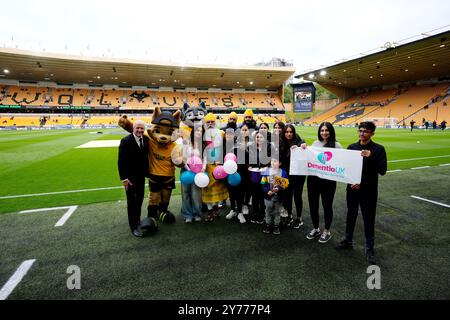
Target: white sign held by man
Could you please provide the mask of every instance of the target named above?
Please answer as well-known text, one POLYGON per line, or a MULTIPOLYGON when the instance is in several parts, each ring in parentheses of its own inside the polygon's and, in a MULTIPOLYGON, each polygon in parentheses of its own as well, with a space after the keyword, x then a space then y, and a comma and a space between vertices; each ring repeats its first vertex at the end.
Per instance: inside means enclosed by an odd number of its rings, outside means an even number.
POLYGON ((360 184, 361 178, 363 159, 361 155, 361 151, 331 148, 308 147, 305 149, 298 147, 291 151, 291 156, 290 175, 313 175, 325 179, 351 184, 360 184))

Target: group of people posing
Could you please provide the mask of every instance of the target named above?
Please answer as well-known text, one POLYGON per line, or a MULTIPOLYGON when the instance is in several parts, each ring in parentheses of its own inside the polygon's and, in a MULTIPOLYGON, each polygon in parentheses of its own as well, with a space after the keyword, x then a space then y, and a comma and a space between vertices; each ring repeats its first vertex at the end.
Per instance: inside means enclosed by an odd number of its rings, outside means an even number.
MULTIPOLYGON (((227 220, 237 219, 241 223, 254 223, 263 225, 262 232, 279 235, 283 227, 298 229, 304 224, 302 217, 303 207, 302 193, 306 181, 308 203, 313 228, 306 235, 307 239, 325 243, 332 239, 333 204, 337 182, 313 176, 290 175, 290 162, 292 150, 296 148, 307 148, 306 142, 298 133, 293 125, 277 121, 271 130, 268 124, 264 122, 258 125, 254 119, 252 110, 246 109, 243 123, 238 123, 238 115, 232 111, 225 127, 219 128, 216 117, 211 112, 205 116, 201 125, 196 126, 187 134, 181 134, 179 141, 184 160, 181 165, 181 173, 191 170, 187 159, 195 156, 202 159, 201 171, 208 174, 209 184, 202 189, 195 184, 181 184, 182 202, 181 213, 185 223, 205 221, 211 222, 218 218, 220 205, 229 199, 231 209, 226 215, 227 220), (215 176, 215 168, 223 163, 224 156, 230 153, 236 155, 237 171, 240 177, 240 184, 231 183, 226 179, 215 176), (324 221, 323 229, 320 228, 319 207, 322 202, 324 221)), ((387 167, 386 153, 382 145, 374 143, 371 139, 375 132, 375 125, 371 122, 359 123, 359 141, 350 145, 347 149, 360 150, 363 159, 362 179, 360 185, 347 185, 347 214, 345 236, 336 249, 353 249, 353 234, 360 206, 364 222, 366 241, 366 256, 369 264, 375 264, 374 231, 378 184, 378 175, 385 175, 387 167)), ((333 124, 324 121, 318 128, 317 140, 309 146, 332 148, 344 148, 337 140, 333 124)), ((136 135, 134 129, 130 139, 139 145, 139 134, 142 129, 138 123, 136 135)))

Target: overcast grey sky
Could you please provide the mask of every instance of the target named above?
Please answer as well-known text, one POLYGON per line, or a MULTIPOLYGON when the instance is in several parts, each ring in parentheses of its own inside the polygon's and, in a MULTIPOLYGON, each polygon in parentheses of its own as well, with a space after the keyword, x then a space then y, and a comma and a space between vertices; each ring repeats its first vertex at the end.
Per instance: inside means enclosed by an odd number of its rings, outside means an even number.
POLYGON ((78 0, 74 1, 52 0, 0 0, 0 46, 16 47, 29 50, 98 56, 107 56, 187 63, 246 65, 268 60, 273 57, 281 57, 292 61, 298 71, 330 64, 337 60, 379 47, 388 41, 392 42, 438 28, 450 25, 450 0, 345 0, 337 1, 315 0, 269 1, 265 0, 253 1, 237 0, 217 1, 195 0, 173 1, 107 0, 78 0))

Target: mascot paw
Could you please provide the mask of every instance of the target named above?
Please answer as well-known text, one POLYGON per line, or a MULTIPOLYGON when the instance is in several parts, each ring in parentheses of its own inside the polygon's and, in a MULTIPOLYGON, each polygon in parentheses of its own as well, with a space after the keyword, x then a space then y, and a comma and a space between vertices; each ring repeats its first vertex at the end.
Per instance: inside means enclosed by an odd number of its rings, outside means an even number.
POLYGON ((120 119, 119 117, 118 125, 127 131, 131 133, 132 131, 133 133, 133 122, 128 119, 127 115, 123 115, 120 119))
POLYGON ((146 233, 151 234, 155 233, 158 229, 158 224, 155 218, 151 217, 148 217, 142 221, 140 227, 142 231, 146 233))
POLYGON ((175 215, 169 211, 163 211, 165 212, 160 212, 158 216, 159 220, 164 223, 171 224, 176 222, 175 215))

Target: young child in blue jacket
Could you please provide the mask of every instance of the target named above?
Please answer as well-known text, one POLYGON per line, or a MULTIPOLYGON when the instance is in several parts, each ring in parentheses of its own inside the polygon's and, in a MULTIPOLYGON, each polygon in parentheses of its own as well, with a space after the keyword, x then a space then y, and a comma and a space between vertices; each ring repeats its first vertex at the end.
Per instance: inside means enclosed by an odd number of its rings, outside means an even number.
POLYGON ((281 169, 280 166, 281 162, 276 158, 271 158, 271 166, 261 174, 261 185, 264 196, 264 201, 266 209, 265 214, 265 220, 266 224, 263 230, 263 232, 267 234, 272 233, 276 235, 280 235, 279 223, 280 225, 280 211, 282 207, 282 192, 287 186, 288 176, 285 170, 281 169), (285 182, 283 186, 283 182, 285 182))

